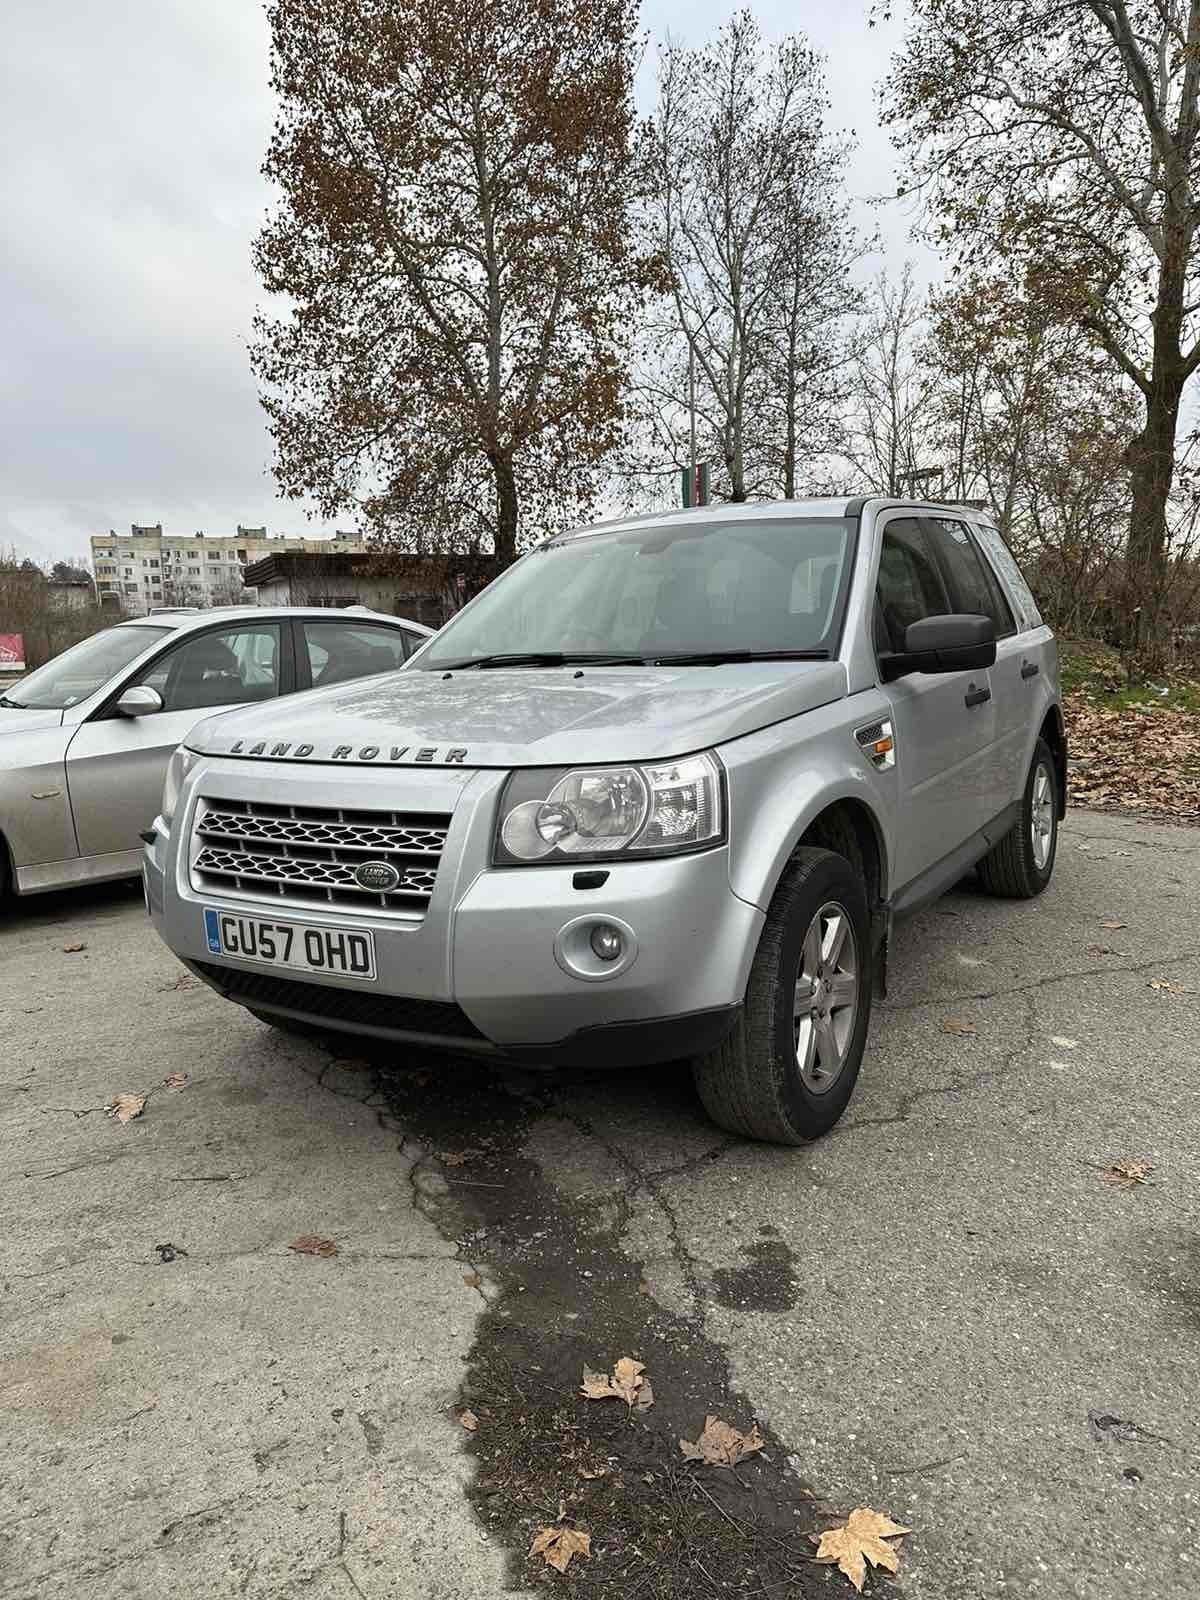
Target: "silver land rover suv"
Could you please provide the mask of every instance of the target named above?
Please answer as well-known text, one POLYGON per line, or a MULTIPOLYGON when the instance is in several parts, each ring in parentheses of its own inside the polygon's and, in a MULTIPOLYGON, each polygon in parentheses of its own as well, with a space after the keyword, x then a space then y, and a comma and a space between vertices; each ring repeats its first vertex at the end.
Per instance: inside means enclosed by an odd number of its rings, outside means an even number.
POLYGON ((1065 791, 1066 749, 1054 639, 996 529, 977 513, 950 505, 845 498, 718 507, 617 521, 548 540, 513 566, 396 672, 203 721, 175 754, 143 861, 148 907, 163 938, 195 974, 266 1022, 542 1064, 641 1065, 690 1057, 701 1099, 716 1122, 742 1135, 789 1144, 819 1136, 838 1119, 855 1085, 893 921, 928 903, 975 867, 988 890, 1015 898, 1036 896, 1050 882, 1065 791))

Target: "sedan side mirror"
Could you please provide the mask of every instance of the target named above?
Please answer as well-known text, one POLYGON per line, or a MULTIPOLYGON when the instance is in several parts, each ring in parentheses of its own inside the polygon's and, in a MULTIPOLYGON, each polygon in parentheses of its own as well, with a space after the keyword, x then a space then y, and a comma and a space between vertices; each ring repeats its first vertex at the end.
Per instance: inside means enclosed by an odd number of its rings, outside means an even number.
POLYGON ((164 703, 158 691, 148 686, 135 686, 125 690, 115 704, 116 711, 122 716, 133 718, 162 711, 164 707, 164 703))
POLYGON ((880 656, 880 669, 885 682, 913 672, 945 673, 969 670, 983 670, 994 664, 996 657, 996 638, 994 620, 983 615, 950 613, 930 616, 910 624, 905 630, 905 651, 880 656))

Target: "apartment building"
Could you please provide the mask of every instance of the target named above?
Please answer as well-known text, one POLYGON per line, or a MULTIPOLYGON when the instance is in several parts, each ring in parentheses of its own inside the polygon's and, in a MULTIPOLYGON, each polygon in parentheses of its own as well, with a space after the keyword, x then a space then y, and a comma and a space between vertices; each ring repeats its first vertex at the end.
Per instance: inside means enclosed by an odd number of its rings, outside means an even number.
POLYGON ((265 527, 238 527, 235 535, 194 534, 190 536, 165 534, 161 524, 131 526, 129 535, 110 533, 90 538, 92 563, 100 602, 133 615, 144 614, 154 606, 217 606, 255 603, 256 592, 243 583, 244 568, 268 556, 283 552, 320 553, 362 551, 366 547, 356 534, 338 531, 331 540, 269 535, 265 527))

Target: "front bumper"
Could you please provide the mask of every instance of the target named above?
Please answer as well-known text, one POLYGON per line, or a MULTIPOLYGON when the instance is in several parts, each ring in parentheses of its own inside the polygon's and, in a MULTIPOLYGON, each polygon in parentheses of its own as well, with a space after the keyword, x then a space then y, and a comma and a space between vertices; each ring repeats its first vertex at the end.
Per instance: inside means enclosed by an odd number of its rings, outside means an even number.
POLYGON ((639 1064, 676 1058, 712 1048, 736 1025, 763 914, 732 893, 725 847, 689 856, 573 867, 492 868, 488 857, 502 773, 356 773, 350 799, 344 772, 304 771, 305 804, 378 805, 454 810, 432 898, 422 919, 296 909, 277 901, 199 893, 188 878, 186 838, 196 794, 205 790, 280 794, 281 778, 262 762, 205 763, 180 804, 181 825, 170 839, 160 821, 143 857, 147 904, 162 938, 189 967, 222 994, 265 1014, 422 1046, 510 1056, 544 1064, 639 1064), (209 953, 202 912, 206 906, 314 926, 369 929, 374 937, 378 978, 372 981, 300 974, 209 953), (632 932, 635 956, 608 976, 579 975, 563 957, 563 931, 595 919, 616 921, 632 932), (601 886, 586 887, 598 869, 606 875, 601 886), (447 783, 456 790, 447 806, 447 783))

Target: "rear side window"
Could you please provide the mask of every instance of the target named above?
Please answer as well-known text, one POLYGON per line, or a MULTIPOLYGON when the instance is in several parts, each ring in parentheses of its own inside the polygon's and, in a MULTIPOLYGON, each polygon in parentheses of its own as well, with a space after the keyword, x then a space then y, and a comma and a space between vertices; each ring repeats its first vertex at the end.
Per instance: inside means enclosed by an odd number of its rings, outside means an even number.
POLYGON ((1029 631, 1043 626, 1043 620, 1035 598, 1018 565, 1000 534, 995 528, 985 524, 973 524, 973 531, 991 565, 1000 576, 1006 586, 1016 611, 1020 630, 1029 631))
POLYGON ((881 548, 876 607, 876 645, 878 650, 900 652, 905 649, 905 632, 909 625, 928 616, 943 614, 951 610, 945 586, 937 564, 933 558, 925 532, 915 518, 896 518, 885 524, 881 548))
POLYGON ((926 518, 937 555, 949 588, 953 611, 988 616, 993 620, 997 638, 1009 636, 1016 632, 1015 619, 999 585, 987 567, 971 539, 967 524, 955 518, 926 518))
POLYGON ((365 624, 318 620, 300 623, 313 686, 322 687, 396 669, 405 661, 405 637, 401 630, 365 624))

